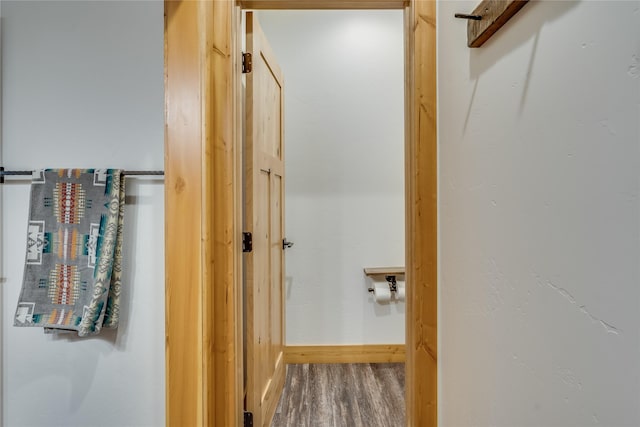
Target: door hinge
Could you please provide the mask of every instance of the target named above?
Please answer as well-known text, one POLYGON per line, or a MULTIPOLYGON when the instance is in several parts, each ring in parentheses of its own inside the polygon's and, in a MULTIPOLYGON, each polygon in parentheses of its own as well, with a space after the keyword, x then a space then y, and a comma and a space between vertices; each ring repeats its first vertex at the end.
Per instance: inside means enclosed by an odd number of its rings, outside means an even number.
POLYGON ((243 232, 242 247, 243 245, 243 252, 252 252, 252 233, 250 232, 243 232))
POLYGON ((242 73, 248 73, 252 72, 252 54, 250 53, 242 53, 242 73))
POLYGON ((244 414, 244 427, 253 427, 253 416, 252 412, 245 411, 244 414))

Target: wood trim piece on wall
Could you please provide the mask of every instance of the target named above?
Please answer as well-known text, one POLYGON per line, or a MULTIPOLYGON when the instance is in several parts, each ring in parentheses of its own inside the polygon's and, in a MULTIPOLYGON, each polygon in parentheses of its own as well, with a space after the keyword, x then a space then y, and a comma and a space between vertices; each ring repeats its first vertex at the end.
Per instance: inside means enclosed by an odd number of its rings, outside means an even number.
MULTIPOLYGON (((240 427, 242 410, 242 382, 241 237, 239 155, 242 145, 237 101, 240 97, 237 7, 235 1, 165 1, 165 96, 166 122, 165 145, 166 370, 167 426, 240 427)), ((406 170, 407 320, 406 338, 407 426, 437 426, 437 152, 436 103, 436 27, 435 0, 412 0, 405 11, 406 63, 406 131, 405 166, 406 170)), ((382 5, 382 1, 332 0, 324 3, 322 9, 351 9, 354 1, 360 6, 382 5)), ((311 0, 274 1, 291 9, 306 9, 311 0)))
POLYGON ((203 424, 202 316, 202 248, 200 243, 202 216, 202 166, 200 160, 192 164, 192 159, 201 157, 202 121, 200 100, 199 39, 197 27, 191 24, 197 13, 197 3, 165 2, 165 198, 166 330, 166 424, 175 427, 181 423, 198 426, 203 424))
POLYGON ((406 410, 408 426, 437 426, 437 392, 438 388, 437 367, 437 321, 438 317, 437 262, 437 128, 436 0, 414 0, 405 12, 407 61, 406 72, 406 140, 405 157, 406 191, 405 203, 406 213, 406 281, 407 285, 406 326, 407 359, 406 366, 406 410))
POLYGON ((471 15, 481 16, 480 20, 470 19, 467 23, 467 29, 468 47, 476 48, 481 46, 501 28, 521 9, 526 5, 529 0, 482 0, 471 13, 471 15))
POLYGON ((290 364, 323 363, 384 363, 405 362, 405 345, 390 344, 386 345, 351 345, 329 346, 285 346, 285 363, 290 364))
POLYGON ((239 77, 239 52, 232 35, 237 33, 236 7, 232 1, 165 1, 165 165, 166 341, 166 421, 168 426, 239 426, 242 410, 241 382, 242 358, 239 330, 241 326, 239 260, 241 248, 238 211, 239 205, 237 144, 239 117, 234 83, 239 77))

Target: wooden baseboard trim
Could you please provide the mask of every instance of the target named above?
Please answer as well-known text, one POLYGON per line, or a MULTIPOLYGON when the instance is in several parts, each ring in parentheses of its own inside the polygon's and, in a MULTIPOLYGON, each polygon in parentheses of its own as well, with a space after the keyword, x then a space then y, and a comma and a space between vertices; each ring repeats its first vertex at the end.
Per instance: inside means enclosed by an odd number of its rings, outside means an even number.
POLYGON ((401 344, 387 344, 383 345, 350 345, 328 346, 289 346, 285 347, 285 363, 290 364, 323 363, 390 363, 405 362, 405 345, 401 344))

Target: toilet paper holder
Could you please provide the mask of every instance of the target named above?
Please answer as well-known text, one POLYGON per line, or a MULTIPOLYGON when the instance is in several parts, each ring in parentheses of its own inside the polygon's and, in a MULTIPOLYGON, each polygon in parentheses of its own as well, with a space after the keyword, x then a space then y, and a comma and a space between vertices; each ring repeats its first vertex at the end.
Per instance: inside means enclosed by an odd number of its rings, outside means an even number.
MULTIPOLYGON (((379 276, 384 276, 389 285, 390 292, 398 292, 398 287, 396 277, 399 276, 404 276, 405 272, 405 267, 376 267, 374 268, 364 268, 364 272, 366 276, 372 277, 379 276)), ((375 288, 369 287, 367 292, 373 293, 375 288)))
MULTIPOLYGON (((386 275, 385 278, 388 283, 390 291, 393 292, 397 292, 397 285, 396 276, 394 275, 386 275)), ((368 291, 368 292, 372 293, 375 291, 374 288, 370 287, 369 286, 368 291)))

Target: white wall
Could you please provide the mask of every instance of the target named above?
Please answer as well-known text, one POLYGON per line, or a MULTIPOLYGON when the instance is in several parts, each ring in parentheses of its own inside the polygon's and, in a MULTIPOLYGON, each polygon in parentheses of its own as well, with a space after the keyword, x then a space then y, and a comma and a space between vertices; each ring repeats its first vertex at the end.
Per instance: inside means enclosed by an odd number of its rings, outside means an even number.
POLYGON ((288 11, 259 12, 259 19, 285 75, 285 105, 286 235, 296 245, 287 251, 286 336, 288 345, 404 343, 404 303, 375 304, 368 292, 362 267, 404 265, 403 108, 403 28, 401 11, 288 11))
POLYGON ((438 3, 439 139, 441 285, 441 426, 640 426, 640 157, 640 2, 532 1, 481 49, 466 49, 466 22, 452 18, 455 12, 471 11, 477 2, 442 2, 438 3))
MULTIPOLYGON (((2 44, 3 80, 2 155, 5 167, 13 169, 52 167, 119 167, 127 169, 163 169, 163 2, 60 2, 2 1, 2 44)), ((164 426, 164 323, 163 180, 130 177, 127 181, 127 205, 125 214, 124 283, 121 324, 117 332, 104 331, 97 337, 85 339, 45 336, 40 328, 13 328, 13 317, 21 284, 25 247, 29 189, 28 182, 11 179, 2 188, 1 288, 2 292, 2 397, 4 426, 164 426)))

